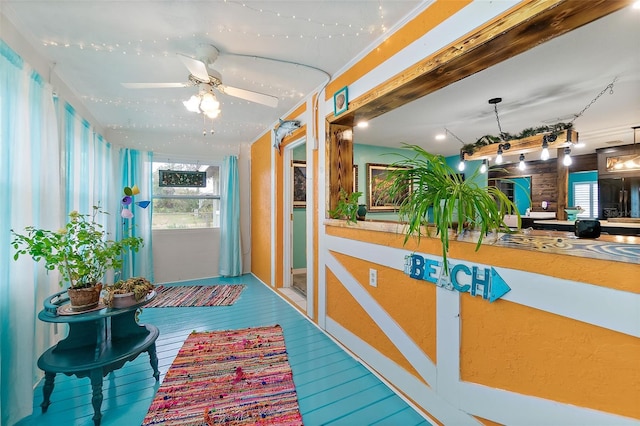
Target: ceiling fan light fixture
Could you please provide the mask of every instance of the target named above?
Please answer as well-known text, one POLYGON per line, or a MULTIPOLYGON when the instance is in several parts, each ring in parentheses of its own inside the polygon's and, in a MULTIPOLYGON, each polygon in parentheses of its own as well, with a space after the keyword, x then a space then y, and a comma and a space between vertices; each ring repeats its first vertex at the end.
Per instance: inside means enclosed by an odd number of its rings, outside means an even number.
POLYGON ((207 116, 207 117, 211 119, 215 119, 220 114, 220 110, 218 109, 210 111, 207 112, 203 111, 203 114, 207 116))
POLYGON ((193 95, 187 101, 183 101, 183 103, 187 110, 191 112, 199 113, 200 111, 200 100, 199 96, 193 95))
POLYGON ((214 94, 207 92, 202 95, 202 99, 200 103, 200 108, 203 112, 208 114, 220 109, 219 108, 220 104, 217 100, 214 94))

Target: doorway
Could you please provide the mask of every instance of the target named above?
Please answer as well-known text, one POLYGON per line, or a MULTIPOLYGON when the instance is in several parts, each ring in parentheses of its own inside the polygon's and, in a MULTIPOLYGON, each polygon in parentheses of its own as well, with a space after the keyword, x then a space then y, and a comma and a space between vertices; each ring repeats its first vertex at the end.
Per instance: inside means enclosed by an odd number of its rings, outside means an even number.
POLYGON ((283 237, 284 251, 284 268, 283 293, 306 312, 307 279, 307 255, 306 250, 307 240, 307 198, 306 193, 307 185, 306 140, 302 139, 286 146, 284 152, 284 204, 284 233, 283 237))

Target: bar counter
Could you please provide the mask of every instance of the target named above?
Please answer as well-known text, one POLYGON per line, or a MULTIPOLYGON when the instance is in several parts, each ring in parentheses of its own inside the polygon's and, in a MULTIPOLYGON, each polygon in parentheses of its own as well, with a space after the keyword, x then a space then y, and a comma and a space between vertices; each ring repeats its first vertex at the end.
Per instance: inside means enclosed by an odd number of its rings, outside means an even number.
MULTIPOLYGON (((619 262, 640 264, 640 236, 630 235, 611 235, 603 234, 596 239, 579 238, 574 235, 572 227, 571 232, 552 230, 539 230, 529 228, 511 233, 496 233, 486 236, 483 241, 483 245, 489 245, 499 247, 504 247, 587 258, 592 258, 619 262)), ((342 227, 397 234, 404 234, 405 225, 399 222, 391 221, 369 220, 348 223, 344 220, 328 219, 324 223, 329 226, 342 227)), ((460 241, 476 243, 478 235, 477 231, 466 231, 462 234, 457 236, 451 230, 450 241, 460 241)), ((561 223, 566 226, 574 226, 574 222, 566 221, 544 220, 545 224, 553 224, 557 226, 561 223)), ((640 231, 640 224, 615 222, 616 225, 620 224, 640 231)), ((435 227, 431 234, 435 236, 435 227)))

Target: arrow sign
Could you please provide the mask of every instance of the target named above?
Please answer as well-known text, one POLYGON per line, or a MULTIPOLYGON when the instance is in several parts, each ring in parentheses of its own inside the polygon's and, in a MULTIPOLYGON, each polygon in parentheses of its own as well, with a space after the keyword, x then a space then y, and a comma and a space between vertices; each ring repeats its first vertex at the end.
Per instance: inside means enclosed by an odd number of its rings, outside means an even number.
POLYGON ((511 289, 504 280, 492 266, 491 268, 491 282, 489 294, 489 302, 492 302, 500 298, 510 291, 511 289))
POLYGON ((492 302, 499 299, 512 289, 509 286, 493 267, 487 268, 483 266, 475 265, 458 264, 454 265, 450 263, 450 275, 445 275, 440 261, 428 258, 414 253, 405 257, 405 261, 403 269, 404 273, 415 279, 427 281, 445 289, 462 293, 469 293, 473 296, 480 295, 484 299, 492 302))

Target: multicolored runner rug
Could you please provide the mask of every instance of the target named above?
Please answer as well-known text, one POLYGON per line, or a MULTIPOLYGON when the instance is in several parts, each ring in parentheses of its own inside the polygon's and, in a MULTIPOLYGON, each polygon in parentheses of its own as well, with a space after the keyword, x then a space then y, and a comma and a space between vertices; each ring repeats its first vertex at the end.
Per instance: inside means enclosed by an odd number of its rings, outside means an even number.
POLYGON ((244 285, 223 285, 201 286, 166 286, 161 285, 154 287, 157 295, 152 301, 145 305, 145 308, 160 307, 191 307, 214 306, 223 306, 232 305, 238 298, 245 287, 244 285))
POLYGON ((141 425, 179 425, 184 426, 207 425, 303 425, 281 327, 273 326, 214 332, 194 332, 187 338, 167 373, 141 425))

